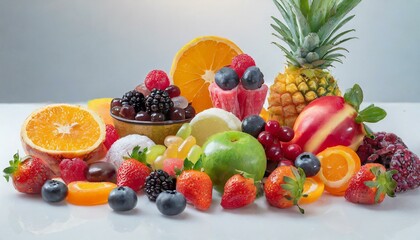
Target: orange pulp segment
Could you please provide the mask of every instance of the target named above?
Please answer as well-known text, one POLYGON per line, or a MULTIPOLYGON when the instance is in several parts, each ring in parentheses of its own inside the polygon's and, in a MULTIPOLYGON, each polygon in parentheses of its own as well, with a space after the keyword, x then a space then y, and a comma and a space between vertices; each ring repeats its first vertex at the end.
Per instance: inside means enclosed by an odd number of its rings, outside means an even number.
POLYGON ((321 167, 320 171, 317 176, 324 182, 325 186, 325 190, 334 195, 343 196, 348 186, 351 177, 360 169, 361 165, 360 159, 355 151, 348 147, 344 146, 336 146, 334 147, 328 148, 321 152, 317 156, 321 163, 321 167))
POLYGON ((319 178, 315 177, 308 177, 310 178, 306 178, 304 185, 303 194, 307 194, 307 197, 302 197, 299 202, 301 204, 306 204, 314 202, 318 200, 321 196, 324 190, 324 184, 319 178))
POLYGON ((99 147, 105 139, 105 125, 102 119, 95 113, 90 110, 75 105, 63 104, 53 104, 45 107, 32 113, 24 122, 21 132, 23 142, 31 147, 41 152, 55 155, 62 154, 60 155, 82 156, 91 152, 99 147))
POLYGON ((94 205, 106 204, 108 201, 108 197, 110 193, 113 189, 117 187, 117 185, 113 183, 109 182, 94 182, 80 181, 76 181, 68 184, 68 190, 67 201, 72 204, 77 205, 89 206, 94 205))
POLYGON ((216 36, 202 36, 194 39, 180 49, 174 58, 171 69, 170 74, 175 85, 179 87, 181 91, 181 95, 186 97, 195 109, 197 113, 212 107, 212 104, 208 87, 214 80, 215 73, 221 68, 230 64, 232 59, 236 56, 242 53, 241 49, 234 43, 227 39, 216 36))

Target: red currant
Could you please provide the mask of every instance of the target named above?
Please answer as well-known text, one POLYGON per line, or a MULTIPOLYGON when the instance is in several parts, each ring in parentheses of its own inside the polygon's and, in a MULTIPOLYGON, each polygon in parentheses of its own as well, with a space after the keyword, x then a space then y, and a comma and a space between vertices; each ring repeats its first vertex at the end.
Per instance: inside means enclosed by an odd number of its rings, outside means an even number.
POLYGON ((295 161, 295 160, 303 151, 301 147, 299 145, 295 144, 291 144, 282 149, 284 157, 288 159, 288 160, 295 161))
POLYGON ((274 137, 271 133, 266 131, 262 131, 258 136, 258 141, 262 144, 265 149, 268 149, 272 145, 274 141, 274 137))
POLYGON ((281 127, 279 132, 278 133, 278 137, 281 142, 290 142, 294 137, 294 130, 291 128, 286 126, 282 126, 284 127, 281 127))
POLYGON ((281 153, 281 148, 277 146, 272 146, 266 150, 267 159, 273 161, 280 161, 283 157, 281 153))
POLYGON ((278 135, 281 128, 279 122, 275 120, 271 120, 267 122, 265 126, 265 131, 266 131, 270 132, 273 136, 277 138, 279 137, 278 135))

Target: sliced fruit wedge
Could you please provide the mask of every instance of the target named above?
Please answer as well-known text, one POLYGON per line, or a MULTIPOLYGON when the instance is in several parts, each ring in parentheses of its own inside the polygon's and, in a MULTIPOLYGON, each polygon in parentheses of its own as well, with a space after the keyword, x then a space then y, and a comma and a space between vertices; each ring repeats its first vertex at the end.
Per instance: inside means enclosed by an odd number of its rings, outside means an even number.
POLYGON ((323 181, 316 177, 308 177, 310 178, 306 178, 304 185, 303 194, 308 196, 300 198, 299 204, 308 204, 316 201, 321 197, 324 190, 324 185, 323 181))
POLYGON ((211 83, 214 82, 214 77, 217 70, 231 63, 232 58, 242 53, 241 49, 234 43, 227 39, 216 36, 202 36, 194 39, 181 48, 174 58, 171 69, 170 75, 175 85, 177 85, 181 90, 182 95, 185 96, 195 109, 197 113, 212 107, 212 104, 208 88, 211 83))

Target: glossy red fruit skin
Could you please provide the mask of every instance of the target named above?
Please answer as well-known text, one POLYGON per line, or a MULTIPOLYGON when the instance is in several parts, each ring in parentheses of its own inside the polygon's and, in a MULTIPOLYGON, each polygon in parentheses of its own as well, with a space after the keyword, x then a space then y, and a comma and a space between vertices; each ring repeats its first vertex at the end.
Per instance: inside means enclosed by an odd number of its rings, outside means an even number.
POLYGON ((243 207, 250 204, 254 202, 257 193, 257 189, 255 185, 253 179, 246 178, 239 174, 236 174, 229 179, 226 183, 224 187, 224 192, 221 201, 221 206, 225 209, 234 209, 243 207))
MULTIPOLYGON (((367 181, 371 181, 375 180, 375 175, 369 170, 373 167, 379 167, 382 173, 386 171, 384 166, 380 164, 376 163, 368 163, 370 164, 363 165, 359 171, 350 179, 349 185, 345 192, 344 198, 351 202, 359 204, 375 204, 375 196, 377 189, 366 186, 365 183, 367 181)), ((381 203, 385 198, 385 194, 381 194, 381 195, 377 203, 381 203)))
POLYGON ((44 161, 39 158, 35 157, 28 157, 22 161, 17 172, 13 174, 12 179, 13 185, 17 191, 22 193, 33 194, 37 194, 41 192, 42 187, 45 182, 53 177, 53 174, 51 170, 44 161))
POLYGON ((145 85, 149 91, 151 91, 155 88, 157 89, 164 90, 170 85, 170 81, 167 75, 164 71, 160 70, 152 70, 152 71, 148 73, 144 81, 145 85))
POLYGON ((362 142, 365 135, 364 129, 362 124, 356 123, 355 119, 357 115, 356 110, 351 106, 345 102, 343 97, 335 96, 324 96, 313 101, 305 107, 298 117, 293 128, 295 135, 291 143, 294 144, 298 144, 304 152, 311 152, 316 154, 329 147, 340 145, 349 147, 356 151, 359 146, 362 142))
POLYGON ((117 186, 127 186, 131 188, 136 192, 140 191, 140 189, 144 187, 146 180, 147 176, 150 174, 151 170, 144 164, 135 159, 126 159, 120 166, 117 171, 117 186))
POLYGON ((303 151, 301 147, 297 144, 289 144, 291 145, 284 146, 284 147, 282 150, 284 157, 289 160, 293 162, 296 160, 297 156, 304 152, 303 151))
POLYGON ((267 131, 271 133, 275 138, 278 138, 278 135, 281 128, 279 122, 275 120, 270 120, 269 122, 268 120, 265 126, 265 131, 267 131))
POLYGON ((263 145, 264 149, 269 149, 269 147, 271 147, 275 141, 275 139, 273 135, 270 132, 266 131, 262 131, 258 136, 258 141, 263 145))

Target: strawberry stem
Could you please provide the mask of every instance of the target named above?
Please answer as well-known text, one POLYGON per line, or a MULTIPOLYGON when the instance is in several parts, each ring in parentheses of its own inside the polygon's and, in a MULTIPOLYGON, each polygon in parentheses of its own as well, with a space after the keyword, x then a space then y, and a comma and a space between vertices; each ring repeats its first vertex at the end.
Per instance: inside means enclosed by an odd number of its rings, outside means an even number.
POLYGON ((304 185, 305 179, 306 181, 306 176, 302 168, 295 169, 297 168, 292 167, 292 171, 294 176, 294 178, 288 177, 289 176, 284 176, 283 181, 286 183, 281 185, 281 187, 285 190, 289 191, 290 195, 285 196, 286 199, 292 201, 294 205, 296 205, 301 213, 304 214, 304 209, 301 208, 298 204, 299 200, 303 197, 304 197, 303 191, 304 185))

